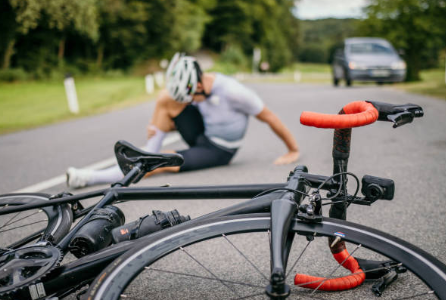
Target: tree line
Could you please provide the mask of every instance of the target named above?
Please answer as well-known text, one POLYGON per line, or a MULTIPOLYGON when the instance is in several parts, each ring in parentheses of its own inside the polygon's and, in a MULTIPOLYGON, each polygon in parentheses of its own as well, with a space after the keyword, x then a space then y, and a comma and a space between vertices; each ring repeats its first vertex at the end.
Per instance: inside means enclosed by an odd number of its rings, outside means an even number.
POLYGON ((0 65, 2 69, 22 69, 39 77, 46 77, 55 69, 67 71, 75 69, 85 72, 116 69, 127 70, 150 59, 168 58, 174 53, 179 51, 191 53, 199 49, 204 48, 220 53, 228 52, 245 57, 251 55, 255 47, 261 48, 264 59, 268 61, 273 71, 277 70, 291 62, 296 56, 298 37, 298 21, 293 14, 294 1, 290 0, 131 0, 2 0, 0 4, 0 65))
POLYGON ((262 60, 269 63, 271 71, 277 71, 295 61, 330 63, 335 48, 347 37, 358 36, 371 36, 387 38, 401 52, 408 65, 408 80, 418 80, 420 69, 439 66, 440 53, 446 53, 446 0, 370 0, 364 11, 364 19, 332 19, 299 21, 293 13, 297 2, 293 0, 81 0, 74 1, 61 0, 1 0, 0 5, 0 69, 23 70, 36 78, 45 78, 56 72, 93 72, 111 70, 129 70, 137 66, 146 66, 147 62, 169 57, 177 51, 192 53, 200 49, 208 49, 220 54, 228 61, 245 66, 255 47, 262 49, 262 60))

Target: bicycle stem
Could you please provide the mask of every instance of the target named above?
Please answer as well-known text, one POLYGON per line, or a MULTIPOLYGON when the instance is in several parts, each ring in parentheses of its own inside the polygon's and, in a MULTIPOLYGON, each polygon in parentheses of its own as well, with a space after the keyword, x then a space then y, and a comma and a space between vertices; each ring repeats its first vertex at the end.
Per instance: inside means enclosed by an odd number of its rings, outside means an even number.
MULTIPOLYGON (((333 147, 332 151, 333 163, 333 175, 338 174, 343 172, 347 172, 348 161, 350 152, 350 148, 352 128, 346 128, 344 129, 335 129, 333 139, 333 147)), ((339 219, 346 220, 346 212, 347 206, 343 202, 332 205, 329 212, 330 217, 339 219)), ((338 183, 339 186, 345 187, 347 182, 347 174, 343 174, 338 177, 333 177, 334 181, 338 183)), ((339 114, 346 114, 342 108, 339 114)), ((335 193, 337 191, 331 191, 335 193)))

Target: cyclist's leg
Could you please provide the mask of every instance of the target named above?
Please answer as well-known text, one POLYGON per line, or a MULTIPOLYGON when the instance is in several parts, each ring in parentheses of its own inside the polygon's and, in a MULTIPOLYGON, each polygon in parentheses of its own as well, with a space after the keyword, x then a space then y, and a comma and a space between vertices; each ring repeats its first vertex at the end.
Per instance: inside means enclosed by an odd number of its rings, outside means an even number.
MULTIPOLYGON (((269 213, 260 215, 232 216, 188 224, 186 223, 144 238, 133 248, 107 267, 90 286, 88 293, 88 299, 169 299, 265 299, 265 288, 269 282, 270 262, 269 213)), ((344 221, 326 219, 317 225, 295 220, 291 225, 291 232, 295 232, 294 241, 288 261, 287 282, 291 287, 290 299, 376 299, 375 293, 370 290, 376 282, 367 282, 354 289, 335 293, 318 290, 316 295, 311 295, 312 291, 293 284, 296 271, 315 274, 327 277, 345 277, 338 263, 334 261, 329 250, 326 246, 326 237, 332 237, 342 232, 353 256, 378 260, 393 259, 388 267, 383 266, 380 270, 372 270, 392 275, 398 266, 398 262, 411 271, 403 274, 383 292, 382 299, 446 299, 446 266, 427 253, 401 240, 379 231, 344 221)), ((367 270, 365 275, 371 274, 371 270, 367 270)))
POLYGON ((226 150, 221 148, 214 145, 202 134, 197 140, 197 144, 189 149, 181 151, 178 151, 178 153, 183 155, 185 162, 180 168, 180 172, 197 170, 214 167, 221 166, 229 164, 236 152, 236 150, 226 150))
MULTIPOLYGON (((143 147, 145 151, 155 153, 159 152, 161 148, 163 140, 167 132, 172 131, 175 127, 172 117, 179 115, 184 108, 184 104, 178 103, 161 95, 157 100, 151 122, 147 129, 148 133, 148 139, 146 145, 143 147)), ((67 185, 74 188, 80 188, 93 185, 102 184, 110 184, 118 181, 122 179, 124 175, 118 165, 113 165, 115 166, 100 170, 93 170, 69 168, 67 171, 67 185)))
MULTIPOLYGON (((37 240, 43 236, 50 239, 54 243, 59 242, 70 229, 73 219, 72 212, 68 204, 52 206, 39 209, 33 209, 21 212, 8 214, 0 216, 0 248, 16 248, 37 240)), ((5 208, 12 207, 20 205, 36 203, 40 201, 49 201, 49 195, 36 193, 23 193, 19 194, 12 194, 0 195, 0 211, 5 208)))
MULTIPOLYGON (((231 152, 221 149, 215 146, 204 145, 200 141, 200 137, 197 145, 185 150, 175 151, 163 151, 169 153, 178 153, 182 155, 184 159, 184 164, 180 166, 159 168, 153 171, 146 174, 145 177, 153 176, 153 175, 167 172, 174 173, 197 170, 214 167, 225 165, 229 164, 231 160, 235 153, 235 150, 231 152)), ((203 139, 207 139, 203 135, 203 139)))

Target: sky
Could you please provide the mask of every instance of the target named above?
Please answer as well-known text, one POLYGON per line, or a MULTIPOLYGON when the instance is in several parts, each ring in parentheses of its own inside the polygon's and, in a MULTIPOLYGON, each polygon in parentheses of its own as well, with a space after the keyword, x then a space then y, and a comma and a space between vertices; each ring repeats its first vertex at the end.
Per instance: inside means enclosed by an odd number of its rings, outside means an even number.
POLYGON ((346 18, 348 17, 359 18, 363 15, 361 9, 367 4, 367 0, 301 0, 297 2, 297 14, 298 18, 303 19, 316 19, 332 17, 335 18, 346 18))

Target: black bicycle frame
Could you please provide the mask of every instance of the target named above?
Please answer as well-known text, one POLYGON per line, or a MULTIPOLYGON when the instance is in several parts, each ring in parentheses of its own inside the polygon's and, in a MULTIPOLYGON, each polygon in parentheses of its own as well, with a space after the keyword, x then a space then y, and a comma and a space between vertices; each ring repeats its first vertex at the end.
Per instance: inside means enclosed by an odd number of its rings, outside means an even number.
MULTIPOLYGON (((77 231, 89 218, 94 209, 120 201, 157 200, 215 199, 239 199, 254 198, 249 200, 194 219, 182 224, 176 225, 176 227, 196 223, 213 218, 231 215, 249 214, 271 212, 272 226, 271 234, 272 238, 271 250, 272 254, 272 270, 284 270, 292 242, 287 236, 289 224, 294 215, 295 209, 284 209, 283 201, 287 201, 286 206, 293 208, 300 202, 301 197, 289 192, 279 189, 288 188, 304 191, 305 186, 318 187, 325 181, 324 190, 336 189, 337 183, 325 176, 308 174, 305 166, 299 166, 291 174, 287 183, 244 185, 206 186, 139 188, 133 188, 117 186, 108 189, 55 199, 36 204, 4 209, 0 214, 15 212, 45 206, 66 203, 73 203, 83 200, 103 195, 104 196, 97 205, 84 209, 90 211, 57 246, 65 252, 73 236, 77 231), (271 189, 278 189, 255 198, 256 195, 271 189)), ((144 236, 137 240, 122 242, 81 258, 75 261, 59 267, 43 278, 43 284, 48 295, 70 291, 93 280, 100 271, 115 259, 138 243, 144 243, 144 236)))

